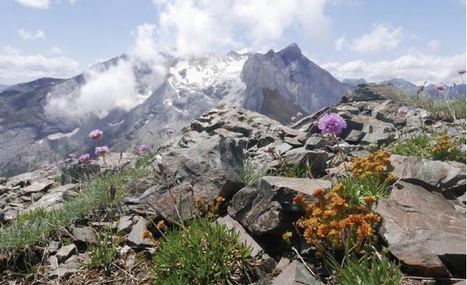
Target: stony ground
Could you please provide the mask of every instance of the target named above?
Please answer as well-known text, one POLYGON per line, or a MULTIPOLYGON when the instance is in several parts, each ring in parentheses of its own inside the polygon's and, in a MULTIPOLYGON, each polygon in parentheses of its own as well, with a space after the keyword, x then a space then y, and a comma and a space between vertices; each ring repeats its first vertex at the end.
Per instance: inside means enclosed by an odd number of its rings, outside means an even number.
MULTIPOLYGON (((258 277, 254 284, 320 284, 308 269, 320 273, 320 269, 307 254, 309 248, 304 242, 294 241, 293 245, 297 252, 281 240, 281 236, 301 214, 291 200, 298 193, 308 196, 317 188, 329 189, 334 178, 341 175, 349 158, 366 156, 373 149, 400 140, 403 135, 429 131, 444 131, 453 136, 466 136, 458 126, 466 121, 451 122, 437 121, 427 110, 412 108, 404 118, 397 114, 400 105, 375 94, 360 94, 344 101, 337 106, 325 109, 285 126, 264 116, 235 107, 221 106, 203 115, 186 128, 182 136, 173 138, 157 151, 158 155, 151 159, 152 168, 164 177, 156 179, 152 173, 124 184, 125 199, 78 219, 70 226, 64 227, 45 242, 21 252, 6 250, 0 251, 1 282, 7 284, 151 284, 150 272, 151 258, 158 246, 156 226, 163 219, 169 226, 179 219, 188 220, 197 212, 196 201, 216 201, 217 196, 225 198, 217 212, 219 222, 239 232, 242 240, 251 247, 258 277), (108 269, 90 269, 90 245, 94 245, 103 228, 110 228, 117 243, 117 257, 108 269), (338 144, 319 133, 315 121, 326 112, 336 112, 345 118, 348 126, 338 140, 338 144), (311 161, 308 177, 287 177, 280 171, 283 165, 302 166, 311 161), (247 159, 262 176, 257 183, 245 186, 244 167, 247 159), (151 240, 143 236, 147 231, 157 237, 151 240), (345 160, 340 157, 341 149, 345 154, 345 160)), ((405 275, 401 284, 456 284, 465 278, 465 189, 466 175, 465 163, 425 159, 413 156, 392 155, 390 159, 394 174, 400 179, 388 197, 379 201, 375 209, 383 221, 379 228, 380 243, 387 246, 394 259, 400 261, 405 275)), ((50 210, 79 195, 83 186, 78 182, 95 173, 135 167, 138 156, 131 154, 109 154, 106 160, 93 162, 92 166, 84 166, 71 159, 60 169, 44 169, 0 180, 0 223, 6 227, 21 215, 40 208, 50 210)))

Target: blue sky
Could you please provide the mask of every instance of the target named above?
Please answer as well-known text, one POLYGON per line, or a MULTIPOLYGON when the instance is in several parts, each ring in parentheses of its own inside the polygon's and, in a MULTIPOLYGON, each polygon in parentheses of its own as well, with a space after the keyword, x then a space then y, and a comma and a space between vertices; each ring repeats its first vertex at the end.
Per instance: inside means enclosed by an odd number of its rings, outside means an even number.
POLYGON ((307 56, 340 79, 361 77, 374 81, 395 77, 402 77, 418 83, 427 80, 433 83, 454 80, 457 70, 465 67, 466 39, 466 6, 463 0, 271 0, 151 0, 1 0, 0 5, 0 84, 10 84, 34 79, 43 76, 66 77, 79 73, 91 64, 117 56, 125 52, 152 55, 146 51, 176 49, 179 56, 194 56, 206 53, 222 53, 232 50, 248 50, 265 51, 270 48, 278 49, 296 41, 307 56))

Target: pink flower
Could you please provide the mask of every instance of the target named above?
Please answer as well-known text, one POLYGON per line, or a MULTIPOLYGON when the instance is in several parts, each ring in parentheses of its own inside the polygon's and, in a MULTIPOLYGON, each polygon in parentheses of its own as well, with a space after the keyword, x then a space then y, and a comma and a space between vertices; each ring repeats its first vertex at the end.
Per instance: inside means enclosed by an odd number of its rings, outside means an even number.
POLYGON ((95 154, 98 155, 103 155, 108 152, 110 151, 109 147, 105 146, 99 146, 95 148, 95 154))
POLYGON ((466 72, 466 70, 464 69, 460 69, 459 71, 458 69, 458 74, 461 75, 465 74, 466 72))
POLYGON ((88 153, 81 155, 78 160, 79 160, 79 162, 83 164, 87 164, 90 163, 90 158, 91 160, 90 154, 86 154, 88 153))
POLYGON ((446 88, 444 84, 440 83, 435 86, 438 91, 441 92, 445 90, 446 88))
POLYGON ((99 130, 100 129, 96 129, 94 130, 89 133, 89 137, 94 140, 98 140, 102 139, 103 135, 103 131, 99 130))
POLYGON ((320 129, 323 134, 330 134, 339 135, 347 126, 346 122, 341 116, 336 113, 329 113, 324 115, 319 119, 318 126, 319 130, 320 129))
POLYGON ((149 146, 145 144, 141 144, 143 145, 140 145, 138 149, 138 153, 141 155, 145 154, 149 149, 149 146))
POLYGON ((303 113, 299 112, 296 114, 296 118, 299 119, 303 118, 303 113))
POLYGON ((401 106, 398 110, 398 114, 401 116, 405 117, 409 111, 409 108, 406 106, 401 106))

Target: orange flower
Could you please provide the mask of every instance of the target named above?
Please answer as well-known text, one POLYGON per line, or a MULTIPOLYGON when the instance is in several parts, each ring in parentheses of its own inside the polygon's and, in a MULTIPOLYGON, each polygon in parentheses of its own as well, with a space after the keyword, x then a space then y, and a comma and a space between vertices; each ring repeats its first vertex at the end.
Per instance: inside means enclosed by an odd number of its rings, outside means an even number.
POLYGON ((306 197, 302 194, 298 194, 294 196, 293 201, 294 203, 299 205, 303 205, 306 199, 306 197))
POLYGON ((329 227, 327 225, 323 224, 318 227, 318 235, 322 237, 324 237, 329 231, 329 227))
POLYGON ((316 217, 320 216, 323 212, 320 208, 315 208, 313 211, 312 216, 316 217))
POLYGON ((312 195, 316 197, 321 197, 324 192, 324 189, 323 188, 319 188, 315 190, 312 195))
POLYGON ((364 197, 364 200, 366 204, 370 206, 374 204, 376 201, 376 197, 372 195, 370 196, 368 196, 364 197))
POLYGON ((142 239, 152 238, 152 233, 150 231, 146 230, 141 234, 142 239))

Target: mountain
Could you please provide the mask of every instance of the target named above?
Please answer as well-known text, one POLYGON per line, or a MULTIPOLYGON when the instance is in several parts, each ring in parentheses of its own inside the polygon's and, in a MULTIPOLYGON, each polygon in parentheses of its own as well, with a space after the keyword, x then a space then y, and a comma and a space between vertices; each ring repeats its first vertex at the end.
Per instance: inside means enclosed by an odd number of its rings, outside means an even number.
POLYGON ((362 84, 366 84, 368 83, 365 79, 359 78, 361 79, 345 79, 341 82, 346 85, 352 88, 362 84))
MULTIPOLYGON (((439 92, 434 84, 426 85, 420 94, 420 96, 433 99, 434 100, 443 100, 446 96, 450 99, 458 99, 465 98, 466 90, 466 85, 464 84, 453 85, 444 92, 439 92)), ((397 91, 405 94, 411 96, 415 96, 420 87, 413 83, 403 79, 390 79, 392 80, 383 81, 379 83, 389 85, 397 91)))
POLYGON ((8 88, 9 86, 8 85, 0 84, 0 92, 8 88))
POLYGON ((47 78, 13 86, 0 93, 0 143, 3 147, 0 151, 0 175, 13 175, 58 160, 71 152, 92 152, 93 146, 86 138, 90 130, 100 127, 105 133, 105 143, 115 151, 124 151, 141 143, 145 143, 157 146, 174 132, 180 131, 181 127, 206 111, 220 104, 229 103, 264 114, 283 123, 289 122, 291 117, 300 112, 306 115, 326 106, 336 104, 341 97, 348 94, 349 88, 341 83, 330 74, 306 58, 295 43, 277 52, 271 50, 264 54, 251 52, 244 54, 233 52, 220 56, 204 56, 189 58, 173 58, 165 56, 168 65, 168 72, 161 84, 153 88, 147 75, 152 73, 151 65, 139 61, 136 65, 130 56, 124 55, 92 67, 93 72, 105 72, 114 66, 125 64, 133 64, 132 69, 138 91, 147 95, 142 103, 129 110, 114 109, 104 114, 89 114, 79 117, 71 117, 60 114, 51 115, 47 112, 47 103, 54 99, 60 98, 65 101, 76 99, 89 79, 86 73, 66 80, 47 78))

